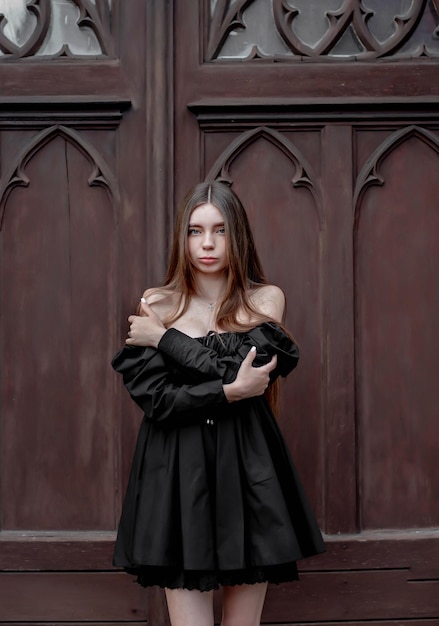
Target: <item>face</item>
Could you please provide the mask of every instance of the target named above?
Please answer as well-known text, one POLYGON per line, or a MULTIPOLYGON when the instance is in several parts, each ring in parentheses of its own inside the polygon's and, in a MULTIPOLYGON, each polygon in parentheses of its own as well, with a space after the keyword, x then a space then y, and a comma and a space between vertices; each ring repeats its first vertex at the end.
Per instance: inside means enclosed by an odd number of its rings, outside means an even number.
POLYGON ((226 241, 224 219, 220 211, 213 204, 207 203, 196 207, 190 216, 188 232, 187 247, 188 254, 192 264, 197 271, 207 274, 216 274, 222 272, 228 266, 226 241))

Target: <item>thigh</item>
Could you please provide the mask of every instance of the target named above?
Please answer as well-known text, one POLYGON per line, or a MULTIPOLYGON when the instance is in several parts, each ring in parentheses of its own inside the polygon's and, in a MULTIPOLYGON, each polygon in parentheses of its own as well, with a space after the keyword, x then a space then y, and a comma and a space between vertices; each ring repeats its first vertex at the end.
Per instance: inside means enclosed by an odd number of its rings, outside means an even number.
POLYGON ((213 613, 213 591, 203 592, 197 590, 177 589, 165 589, 166 596, 171 625, 174 626, 213 626, 214 622, 213 613))
POLYGON ((240 585, 225 587, 223 589, 223 609, 222 626, 259 626, 267 588, 267 583, 258 583, 250 585, 240 585))

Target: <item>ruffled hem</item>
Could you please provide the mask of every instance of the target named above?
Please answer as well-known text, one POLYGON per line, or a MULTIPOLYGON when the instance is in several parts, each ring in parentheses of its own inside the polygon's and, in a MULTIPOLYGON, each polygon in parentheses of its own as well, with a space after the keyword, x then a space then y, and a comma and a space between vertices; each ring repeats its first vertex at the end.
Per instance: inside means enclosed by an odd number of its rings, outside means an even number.
POLYGON ((181 570, 169 567, 143 566, 136 568, 126 568, 127 573, 137 576, 137 583, 143 587, 157 586, 172 589, 182 588, 190 590, 210 591, 219 589, 219 587, 267 582, 277 584, 299 580, 296 562, 272 566, 257 567, 239 570, 215 571, 181 570))

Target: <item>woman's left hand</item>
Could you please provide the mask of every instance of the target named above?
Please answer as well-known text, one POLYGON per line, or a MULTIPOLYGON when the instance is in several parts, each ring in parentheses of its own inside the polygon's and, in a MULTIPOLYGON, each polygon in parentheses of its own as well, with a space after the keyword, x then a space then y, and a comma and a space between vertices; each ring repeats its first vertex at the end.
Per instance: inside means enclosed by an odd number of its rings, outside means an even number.
POLYGON ((130 327, 126 341, 127 345, 151 347, 157 348, 159 342, 166 330, 165 326, 142 297, 141 304, 143 315, 133 315, 129 316, 128 320, 130 327))

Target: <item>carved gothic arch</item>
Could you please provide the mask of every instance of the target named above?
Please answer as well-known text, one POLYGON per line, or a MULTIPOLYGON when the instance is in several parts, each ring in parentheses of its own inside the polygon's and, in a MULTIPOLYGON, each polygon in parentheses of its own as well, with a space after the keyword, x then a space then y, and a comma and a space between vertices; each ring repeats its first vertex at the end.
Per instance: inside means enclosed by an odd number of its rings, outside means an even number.
POLYGON ((374 185, 382 186, 385 182, 383 177, 380 172, 380 168, 385 159, 400 145, 408 139, 415 137, 422 141, 439 154, 439 138, 431 132, 416 125, 412 125, 393 133, 381 143, 368 159, 359 174, 356 181, 353 198, 354 216, 354 232, 357 229, 360 211, 359 208, 363 197, 368 188, 374 185))
POLYGON ((291 162, 293 162, 296 171, 291 181, 294 187, 304 187, 308 189, 312 195, 314 199, 319 221, 320 227, 322 227, 323 221, 320 182, 312 167, 305 157, 297 147, 280 133, 277 131, 267 127, 259 127, 245 132, 236 138, 223 152, 218 158, 205 178, 206 181, 219 179, 231 185, 233 182, 230 172, 230 168, 233 161, 253 143, 262 137, 267 140, 284 153, 291 162))
POLYGON ((116 220, 119 201, 117 185, 114 177, 109 167, 97 150, 76 131, 62 125, 55 125, 41 131, 35 136, 23 147, 6 172, 5 176, 0 181, 0 231, 2 227, 7 200, 12 190, 16 187, 29 187, 30 181, 25 171, 27 165, 36 154, 55 138, 60 136, 77 148, 86 158, 92 166, 92 171, 87 182, 90 187, 101 186, 108 192, 112 200, 114 215, 116 220))

